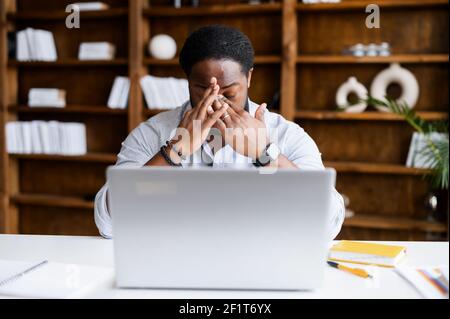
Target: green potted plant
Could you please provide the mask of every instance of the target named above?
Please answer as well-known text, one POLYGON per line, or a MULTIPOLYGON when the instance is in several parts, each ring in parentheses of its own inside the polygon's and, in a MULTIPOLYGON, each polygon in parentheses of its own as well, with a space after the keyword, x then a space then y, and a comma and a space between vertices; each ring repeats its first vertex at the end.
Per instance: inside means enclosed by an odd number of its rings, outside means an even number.
MULTIPOLYGON (((398 102, 388 97, 383 100, 376 99, 369 96, 366 101, 370 106, 382 106, 386 107, 392 112, 399 115, 417 131, 422 135, 425 141, 425 146, 419 150, 421 156, 425 159, 425 163, 429 170, 425 171, 425 176, 429 179, 431 188, 436 196, 434 201, 439 201, 433 206, 443 206, 441 207, 430 207, 436 214, 434 218, 441 221, 447 219, 448 209, 448 205, 447 201, 449 180, 449 141, 448 120, 442 121, 426 121, 416 114, 416 112, 403 102, 398 102), (438 139, 433 139, 431 133, 442 133, 446 138, 438 139), (443 194, 445 198, 435 199, 443 194)), ((427 206, 434 205, 431 201, 427 206)))

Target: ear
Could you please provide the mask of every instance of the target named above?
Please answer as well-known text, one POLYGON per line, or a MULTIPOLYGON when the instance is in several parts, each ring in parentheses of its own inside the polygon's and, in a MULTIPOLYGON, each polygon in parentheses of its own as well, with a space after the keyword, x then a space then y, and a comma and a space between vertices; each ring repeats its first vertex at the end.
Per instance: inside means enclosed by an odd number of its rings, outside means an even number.
POLYGON ((250 88, 251 84, 252 74, 254 69, 252 67, 249 71, 247 76, 248 88, 250 88))

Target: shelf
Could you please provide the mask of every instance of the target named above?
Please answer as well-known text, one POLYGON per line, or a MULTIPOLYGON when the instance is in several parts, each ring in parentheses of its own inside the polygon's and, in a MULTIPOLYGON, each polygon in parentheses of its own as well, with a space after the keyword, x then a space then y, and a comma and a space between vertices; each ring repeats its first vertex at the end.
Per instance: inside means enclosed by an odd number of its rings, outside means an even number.
POLYGON ((115 164, 117 156, 115 154, 101 153, 89 153, 89 154, 81 156, 52 155, 46 154, 8 154, 13 158, 21 160, 30 160, 51 161, 61 161, 84 162, 88 162, 110 164, 115 164))
MULTIPOLYGON (((297 119, 315 120, 339 120, 346 121, 344 120, 355 121, 404 121, 403 117, 399 115, 391 113, 374 111, 368 111, 360 113, 352 113, 336 111, 312 111, 307 110, 303 111, 298 111, 294 114, 297 119)), ((420 112, 420 111, 416 114, 423 119, 429 121, 448 120, 448 113, 444 112, 430 112, 426 111, 420 112)))
POLYGON ((144 16, 153 18, 158 17, 170 17, 193 16, 220 16, 229 15, 252 14, 277 13, 281 13, 282 6, 281 3, 265 3, 257 5, 241 4, 219 5, 207 5, 196 7, 186 7, 176 8, 168 6, 155 6, 144 10, 144 16))
MULTIPOLYGON (((38 10, 36 11, 25 11, 13 13, 9 13, 6 17, 10 20, 57 20, 66 19, 69 14, 64 11, 60 10, 38 10)), ((80 11, 80 18, 85 19, 112 18, 125 17, 129 16, 128 15, 128 8, 110 8, 112 9, 93 11, 80 11)))
MULTIPOLYGON (((178 66, 179 62, 178 58, 176 58, 168 60, 163 60, 151 58, 147 58, 145 59, 144 60, 144 65, 161 66, 167 65, 170 66, 178 66)), ((261 55, 259 56, 255 56, 255 64, 276 64, 281 63, 281 56, 275 55, 261 55)))
POLYGON ((409 8, 431 7, 438 6, 448 6, 448 0, 387 0, 375 2, 373 1, 362 1, 358 0, 350 1, 343 0, 342 2, 338 3, 328 3, 306 4, 299 3, 297 6, 297 10, 302 11, 331 11, 350 10, 354 10, 365 9, 369 4, 376 3, 381 9, 396 8, 402 8, 400 9, 409 8))
POLYGON ((449 63, 449 54, 398 54, 384 57, 380 56, 372 57, 358 57, 346 55, 318 55, 299 55, 297 58, 297 64, 380 64, 397 62, 398 63, 408 63, 412 64, 417 63, 449 63))
POLYGON ((94 202, 86 200, 81 198, 56 195, 32 194, 18 194, 11 196, 11 200, 14 204, 21 205, 41 206, 50 207, 59 207, 70 208, 94 210, 94 202))
POLYGON ((345 219, 344 223, 344 227, 354 227, 358 228, 391 230, 402 230, 419 231, 441 233, 447 233, 447 226, 445 223, 433 222, 424 220, 420 220, 405 218, 399 218, 379 216, 359 215, 349 218, 345 219))
POLYGON ((20 114, 43 114, 47 113, 54 114, 94 114, 117 115, 126 115, 128 111, 125 109, 111 109, 106 106, 81 106, 73 105, 67 106, 63 108, 47 107, 31 107, 23 105, 24 106, 11 106, 8 108, 10 112, 16 112, 20 114))
POLYGON ((373 163, 347 162, 324 161, 324 165, 327 167, 331 167, 335 169, 339 173, 351 173, 374 174, 399 175, 416 175, 420 176, 432 172, 428 169, 424 169, 409 167, 403 165, 395 164, 373 163))
POLYGON ((59 60, 54 62, 34 61, 29 62, 23 61, 19 61, 13 60, 8 62, 9 67, 62 67, 73 66, 128 66, 128 59, 100 60, 93 60, 83 61, 76 59, 65 59, 63 60, 59 60))

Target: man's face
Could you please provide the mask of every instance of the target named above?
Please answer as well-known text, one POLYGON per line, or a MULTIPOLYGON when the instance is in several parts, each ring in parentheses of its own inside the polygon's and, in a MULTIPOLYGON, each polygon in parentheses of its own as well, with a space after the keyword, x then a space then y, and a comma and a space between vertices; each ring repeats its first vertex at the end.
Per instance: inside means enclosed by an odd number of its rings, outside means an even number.
POLYGON ((210 86, 210 81, 212 77, 216 78, 220 88, 219 95, 223 95, 235 105, 244 109, 248 101, 248 89, 250 85, 252 70, 246 75, 242 72, 240 64, 231 60, 225 60, 209 59, 196 63, 193 67, 190 75, 188 79, 189 83, 189 87, 191 104, 194 108, 202 98, 205 90, 210 86))

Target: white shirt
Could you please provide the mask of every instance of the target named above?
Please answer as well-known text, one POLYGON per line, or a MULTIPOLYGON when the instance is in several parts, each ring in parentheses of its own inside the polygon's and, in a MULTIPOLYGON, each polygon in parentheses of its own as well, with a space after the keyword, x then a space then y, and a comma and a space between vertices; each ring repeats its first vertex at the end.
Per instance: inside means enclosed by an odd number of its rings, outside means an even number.
MULTIPOLYGON (((178 108, 154 116, 134 129, 122 144, 116 166, 142 167, 159 152, 161 146, 173 137, 176 129, 187 110, 191 108, 189 101, 178 108)), ((265 124, 271 140, 280 148, 282 154, 301 169, 324 169, 320 153, 314 141, 300 126, 283 118, 281 115, 267 111, 264 115, 265 124)), ((209 145, 206 141, 200 149, 182 163, 183 167, 204 166, 209 166, 213 168, 226 167, 254 167, 250 159, 234 151, 228 144, 213 154, 209 145)), ((111 217, 106 204, 107 185, 104 185, 95 197, 95 222, 101 235, 106 238, 113 238, 111 217)), ((333 188, 332 193, 332 212, 329 227, 330 240, 335 238, 339 232, 343 223, 345 214, 345 208, 342 196, 333 188)), ((253 117, 259 105, 249 101, 249 112, 253 117)))

